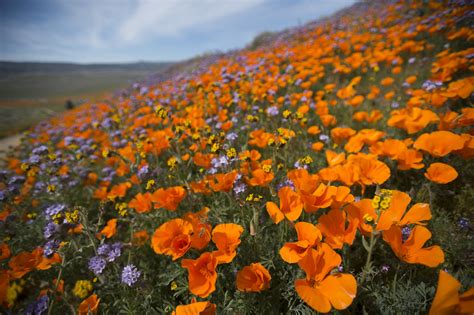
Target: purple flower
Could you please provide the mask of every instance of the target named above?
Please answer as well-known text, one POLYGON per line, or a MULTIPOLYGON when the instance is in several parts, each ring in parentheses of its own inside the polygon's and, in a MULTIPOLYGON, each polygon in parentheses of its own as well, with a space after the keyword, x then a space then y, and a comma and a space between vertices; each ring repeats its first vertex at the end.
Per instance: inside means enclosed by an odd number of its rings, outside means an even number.
POLYGON ((468 219, 464 218, 461 218, 458 222, 458 226, 463 229, 469 228, 470 224, 468 219))
POLYGON ((126 284, 131 287, 132 286, 136 283, 141 274, 141 272, 132 264, 131 264, 124 267, 121 275, 121 279, 122 283, 126 284))
POLYGON ((115 259, 121 256, 121 252, 122 244, 119 242, 117 242, 113 244, 104 244, 99 247, 97 251, 97 253, 105 258, 107 262, 111 262, 115 261, 115 259))
POLYGON ((53 216, 64 210, 67 207, 63 204, 54 204, 45 209, 45 214, 49 216, 53 216))
POLYGON ((279 112, 278 107, 274 106, 272 106, 267 108, 266 113, 270 116, 275 116, 279 114, 279 112))
POLYGON ((411 228, 409 226, 405 226, 402 230, 402 241, 405 242, 407 240, 411 233, 411 228))
POLYGON ((234 132, 230 132, 232 133, 227 134, 226 139, 230 141, 233 141, 237 139, 238 138, 238 134, 234 132))
POLYGON ((29 315, 40 315, 44 313, 48 308, 49 301, 49 297, 47 295, 43 295, 36 301, 28 305, 26 309, 24 314, 29 315))
POLYGON ((233 189, 235 194, 237 195, 242 193, 245 192, 245 191, 247 187, 245 184, 242 183, 238 185, 235 185, 233 189))
POLYGON ((319 137, 320 140, 326 142, 330 141, 329 140, 329 136, 324 134, 320 134, 319 137))
POLYGON ((99 256, 93 256, 89 261, 88 268, 96 275, 100 275, 103 271, 106 265, 106 261, 103 257, 99 256))
POLYGON ((51 257, 57 250, 59 248, 60 242, 59 240, 49 240, 44 246, 44 256, 49 257, 51 257))
POLYGON ((120 242, 116 242, 118 243, 115 243, 110 246, 110 250, 108 254, 107 253, 107 258, 106 258, 108 262, 112 262, 116 259, 121 256, 121 251, 122 245, 120 242))
POLYGON ((48 239, 52 237, 58 230, 58 226, 53 222, 48 222, 45 226, 44 228, 43 235, 45 239, 48 239))

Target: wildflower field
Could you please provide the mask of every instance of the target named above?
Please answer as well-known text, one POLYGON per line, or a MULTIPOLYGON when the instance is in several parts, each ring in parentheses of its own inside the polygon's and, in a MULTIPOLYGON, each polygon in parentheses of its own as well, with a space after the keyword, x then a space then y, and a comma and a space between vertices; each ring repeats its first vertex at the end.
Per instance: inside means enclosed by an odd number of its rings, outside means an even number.
POLYGON ((310 314, 474 314, 474 250, 473 246, 474 158, 474 55, 473 6, 467 1, 378 1, 358 4, 331 17, 279 33, 259 45, 202 60, 153 84, 139 85, 105 103, 87 104, 32 127, 5 160, 0 175, 0 306, 2 314, 310 314))

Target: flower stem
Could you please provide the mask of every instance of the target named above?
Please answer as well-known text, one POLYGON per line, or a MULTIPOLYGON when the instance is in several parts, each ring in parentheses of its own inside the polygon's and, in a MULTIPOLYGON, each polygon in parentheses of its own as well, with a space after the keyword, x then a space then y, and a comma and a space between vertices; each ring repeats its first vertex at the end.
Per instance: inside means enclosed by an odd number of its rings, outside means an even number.
POLYGON ((375 235, 374 231, 372 231, 370 237, 370 241, 368 245, 368 249, 366 246, 366 249, 368 253, 366 260, 365 266, 364 266, 360 282, 360 284, 364 283, 371 268, 372 261, 371 263, 373 249, 375 246, 377 239, 375 235))

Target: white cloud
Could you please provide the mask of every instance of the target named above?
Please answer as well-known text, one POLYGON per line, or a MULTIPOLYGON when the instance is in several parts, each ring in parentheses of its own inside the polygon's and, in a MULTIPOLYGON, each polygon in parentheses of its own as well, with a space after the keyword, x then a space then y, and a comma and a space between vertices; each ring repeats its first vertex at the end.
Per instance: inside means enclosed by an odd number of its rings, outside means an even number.
POLYGON ((263 0, 180 0, 138 0, 138 4, 135 11, 121 26, 119 30, 119 36, 127 41, 136 41, 146 38, 151 34, 166 36, 178 36, 184 31, 197 26, 249 9, 263 2, 263 0))

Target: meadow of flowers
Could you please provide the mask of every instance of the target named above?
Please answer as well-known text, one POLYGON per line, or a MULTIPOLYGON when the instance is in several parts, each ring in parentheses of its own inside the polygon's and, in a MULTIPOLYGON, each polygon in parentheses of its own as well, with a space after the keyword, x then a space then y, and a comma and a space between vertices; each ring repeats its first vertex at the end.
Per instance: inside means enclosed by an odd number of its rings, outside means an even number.
POLYGON ((474 314, 473 266, 474 144, 474 97, 473 6, 461 1, 377 1, 358 5, 327 19, 274 35, 268 43, 217 57, 154 84, 135 85, 130 91, 105 103, 88 104, 42 123, 25 133, 21 144, 6 159, 0 175, 0 309, 4 314, 310 314, 315 313, 362 314, 474 314))

